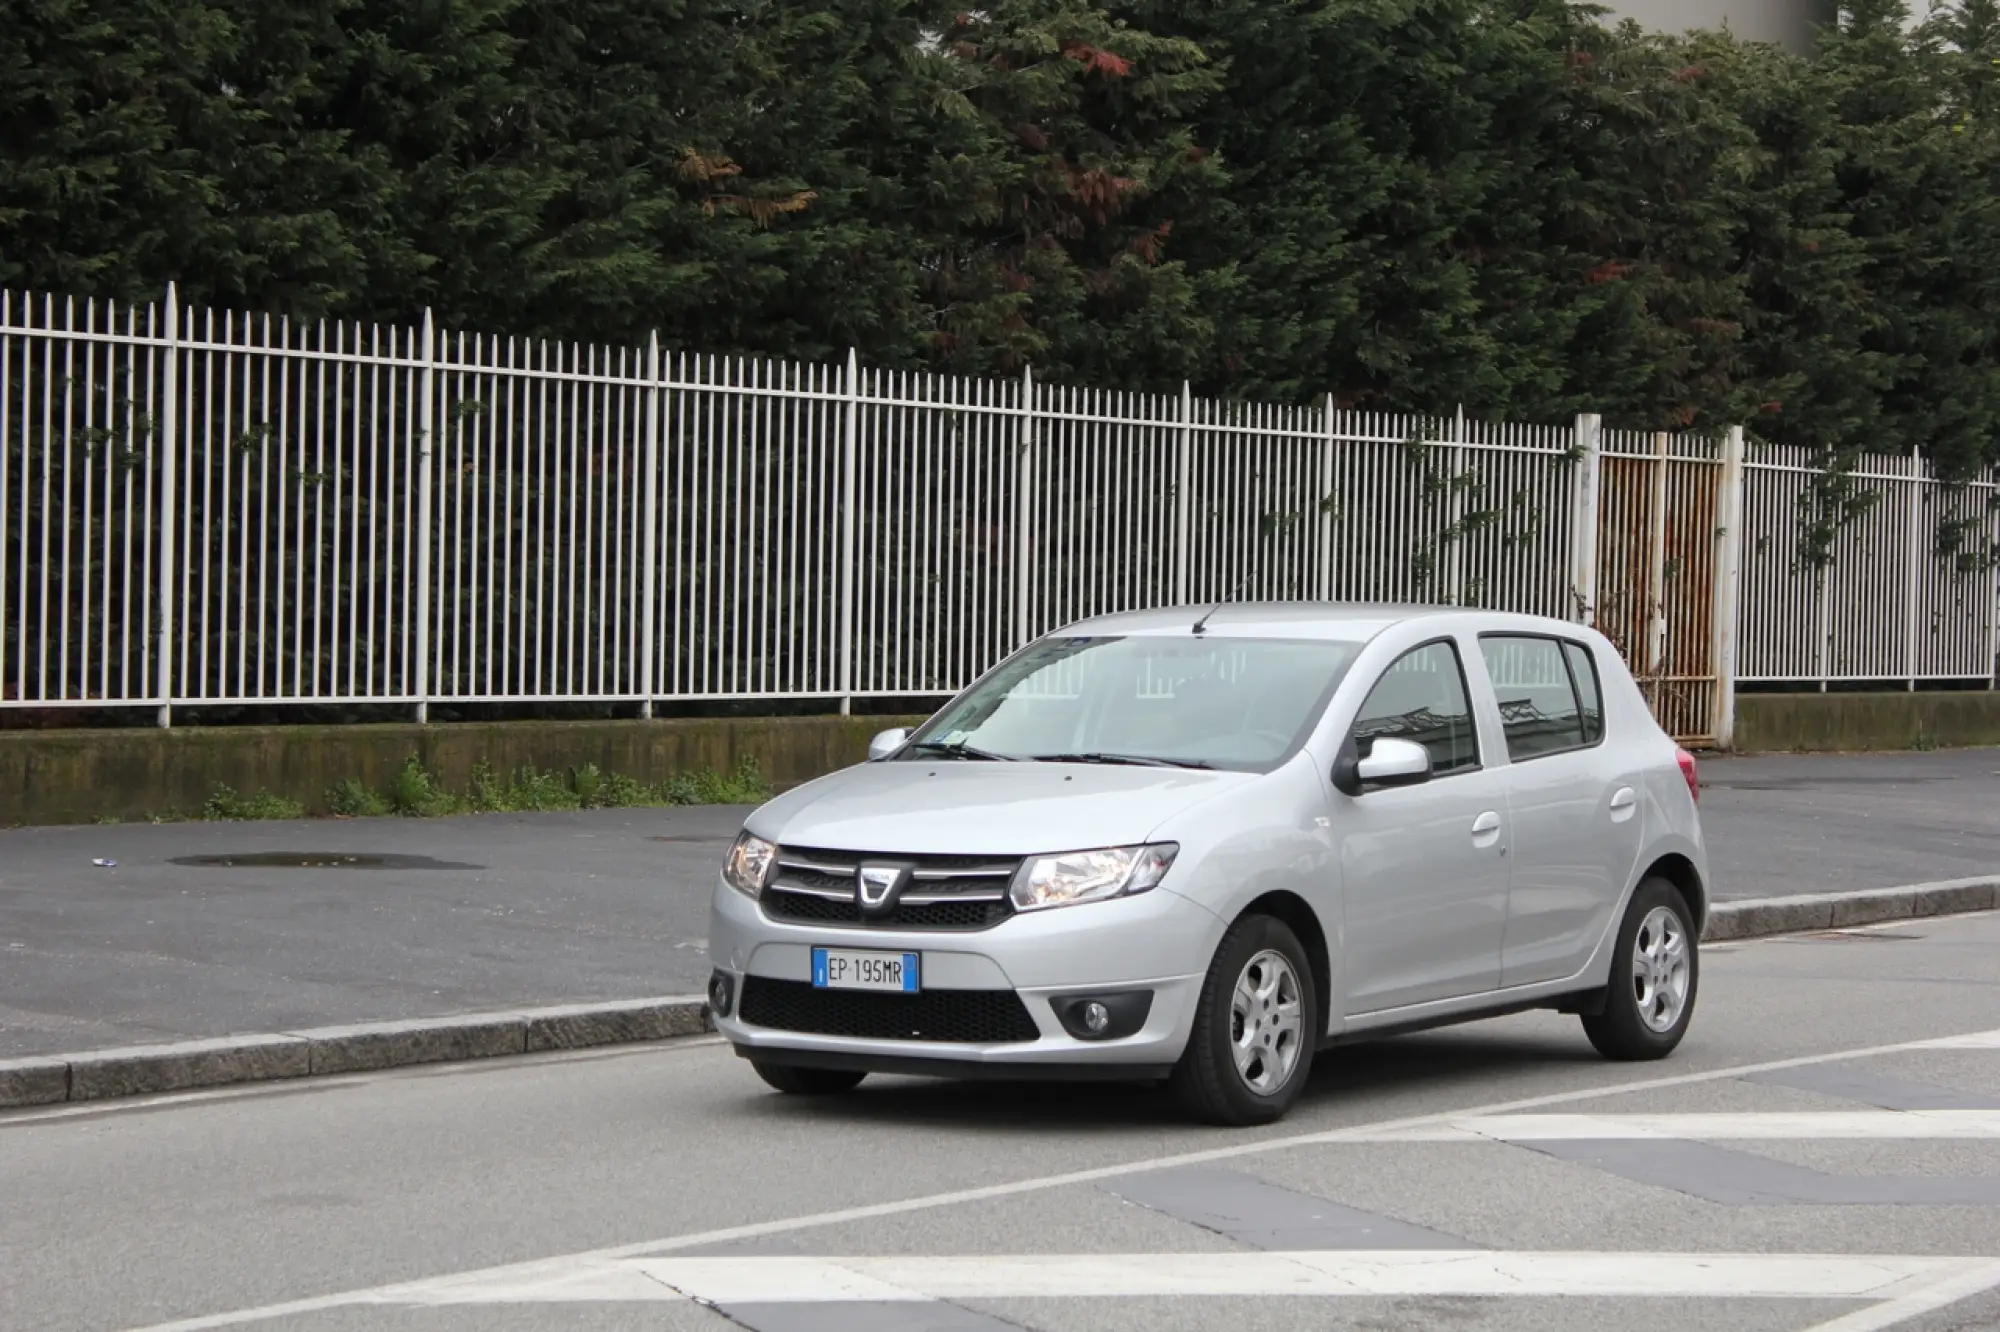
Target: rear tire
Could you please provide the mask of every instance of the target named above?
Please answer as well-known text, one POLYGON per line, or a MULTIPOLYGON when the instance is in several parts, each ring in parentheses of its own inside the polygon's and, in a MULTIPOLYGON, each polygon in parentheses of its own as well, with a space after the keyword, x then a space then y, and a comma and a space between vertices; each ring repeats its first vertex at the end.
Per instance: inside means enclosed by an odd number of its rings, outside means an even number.
POLYGON ((1590 1043, 1606 1058, 1619 1061, 1658 1060, 1672 1053, 1684 1036, 1694 1012, 1699 978, 1699 949, 1689 906, 1677 887, 1663 878, 1646 878, 1635 891, 1618 932, 1603 1013, 1583 1016, 1582 1023, 1590 1043))
POLYGON ((752 1060, 752 1068, 771 1087, 782 1093, 793 1095, 818 1096, 838 1095, 853 1090, 866 1076, 865 1072, 784 1065, 752 1060))
POLYGON ((1304 1092, 1321 1028, 1320 1000, 1307 954, 1294 932, 1278 918, 1258 914, 1241 917, 1224 936, 1202 985, 1189 1042, 1169 1081, 1173 1092, 1192 1116, 1213 1124, 1235 1126, 1267 1124, 1282 1118, 1304 1092))

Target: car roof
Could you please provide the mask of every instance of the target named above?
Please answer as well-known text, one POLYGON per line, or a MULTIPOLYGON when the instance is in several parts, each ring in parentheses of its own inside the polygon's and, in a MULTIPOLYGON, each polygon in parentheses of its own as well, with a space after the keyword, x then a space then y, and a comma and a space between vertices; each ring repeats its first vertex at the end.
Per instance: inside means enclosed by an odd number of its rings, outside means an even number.
POLYGON ((1394 625, 1423 620, 1474 619, 1484 627, 1528 629, 1577 628, 1573 625, 1544 617, 1442 605, 1302 601, 1206 603, 1108 614, 1079 621, 1054 632, 1064 636, 1185 634, 1206 615, 1205 632, 1228 637, 1283 636, 1359 642, 1370 640, 1394 625))

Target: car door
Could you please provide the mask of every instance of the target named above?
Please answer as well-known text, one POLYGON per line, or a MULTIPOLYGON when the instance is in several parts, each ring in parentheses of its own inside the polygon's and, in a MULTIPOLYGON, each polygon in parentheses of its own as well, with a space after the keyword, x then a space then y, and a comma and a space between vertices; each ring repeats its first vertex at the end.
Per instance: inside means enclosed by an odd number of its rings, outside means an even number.
POLYGON ((1607 927, 1639 850, 1640 826, 1636 776, 1621 766, 1619 747, 1605 744, 1602 690, 1591 649, 1571 639, 1524 634, 1491 634, 1480 637, 1481 656, 1498 702, 1509 761, 1504 770, 1512 828, 1512 875, 1502 957, 1502 987, 1561 979, 1582 969, 1607 927))
POLYGON ((1337 844, 1345 891, 1343 959, 1347 1015, 1352 1016, 1494 990, 1498 986, 1508 883, 1503 775, 1481 766, 1478 735, 1459 649, 1452 639, 1440 639, 1404 654, 1378 679, 1358 713, 1350 737, 1363 755, 1377 737, 1402 737, 1426 745, 1432 756, 1433 776, 1420 784, 1333 794, 1329 821, 1337 844))

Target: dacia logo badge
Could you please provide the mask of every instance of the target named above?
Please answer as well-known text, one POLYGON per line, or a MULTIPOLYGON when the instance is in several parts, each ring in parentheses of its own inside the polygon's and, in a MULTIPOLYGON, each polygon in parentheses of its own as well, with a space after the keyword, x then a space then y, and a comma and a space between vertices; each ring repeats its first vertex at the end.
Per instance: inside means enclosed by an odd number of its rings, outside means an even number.
POLYGON ((884 915, 892 911, 910 872, 906 866, 865 864, 859 867, 857 878, 857 903, 864 916, 884 915))

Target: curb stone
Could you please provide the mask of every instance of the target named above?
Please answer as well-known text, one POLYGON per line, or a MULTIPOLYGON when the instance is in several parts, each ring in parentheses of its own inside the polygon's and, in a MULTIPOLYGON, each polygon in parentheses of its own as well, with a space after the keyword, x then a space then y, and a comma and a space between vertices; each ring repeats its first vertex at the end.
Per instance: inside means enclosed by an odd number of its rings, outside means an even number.
POLYGON ((700 996, 678 996, 340 1026, 0 1060, 0 1110, 252 1083, 667 1039, 711 1031, 706 1000, 700 996))
MULTIPOLYGON (((424 1019, 360 1024, 66 1054, 0 1060, 0 1110, 230 1085, 670 1039, 714 1030, 704 997, 681 996, 580 1004, 424 1019)), ((1721 902, 1711 908, 1702 941, 1719 942, 2000 909, 2000 875, 1853 892, 1721 902)))
POLYGON ((13 1107, 43 1105, 65 1101, 69 1098, 70 1065, 66 1058, 59 1056, 45 1056, 0 1060, 0 1107, 13 1107))
POLYGON ((1831 894, 1793 896, 1718 903, 1712 907, 1702 936, 1704 943, 1832 929, 1942 915, 1972 913, 2000 908, 2000 877, 1982 877, 1831 894))
POLYGON ((274 1034, 225 1037, 157 1045, 116 1048, 64 1056, 68 1064, 68 1101, 84 1101, 243 1082, 303 1077, 309 1073, 309 1045, 297 1036, 274 1034))

